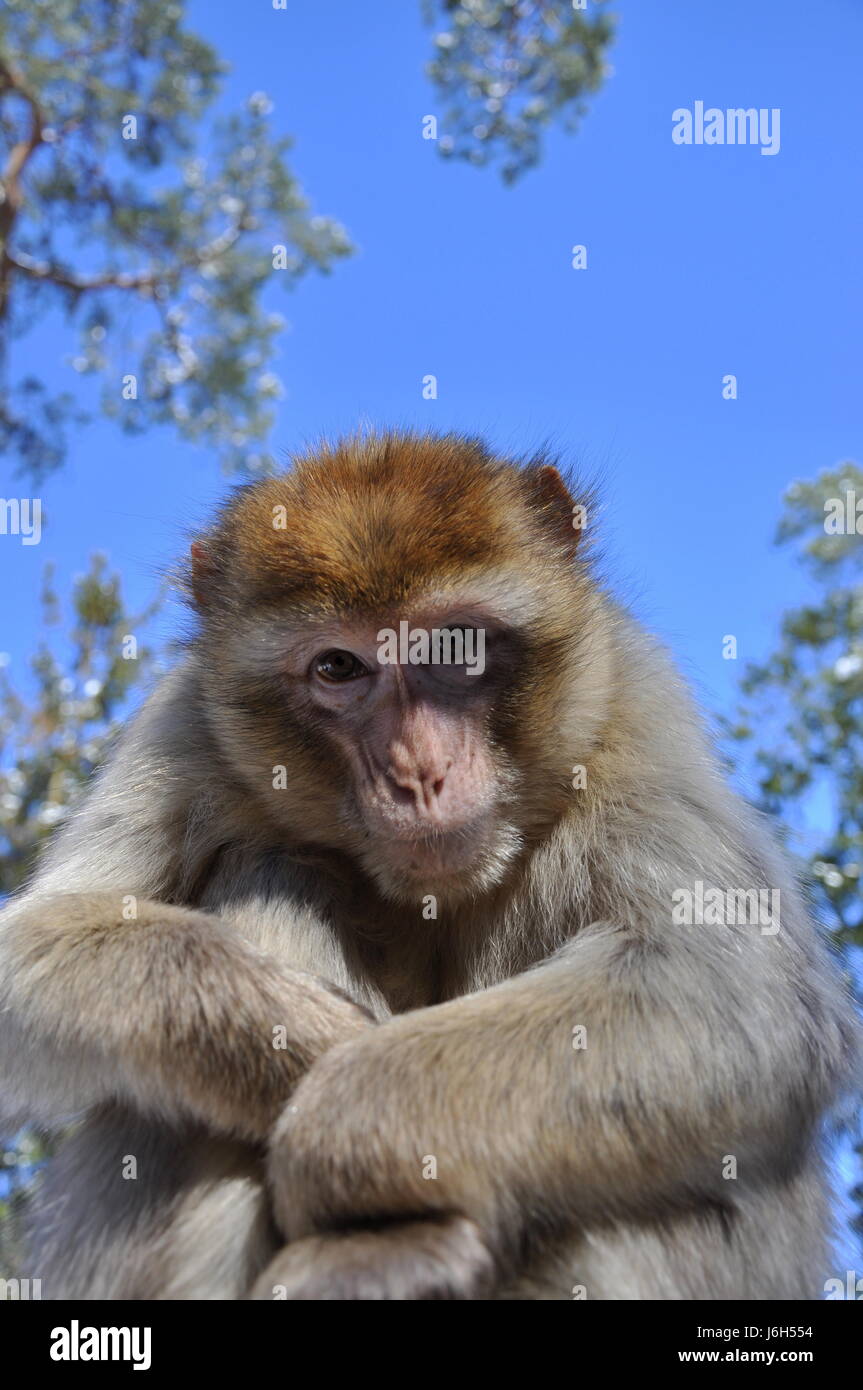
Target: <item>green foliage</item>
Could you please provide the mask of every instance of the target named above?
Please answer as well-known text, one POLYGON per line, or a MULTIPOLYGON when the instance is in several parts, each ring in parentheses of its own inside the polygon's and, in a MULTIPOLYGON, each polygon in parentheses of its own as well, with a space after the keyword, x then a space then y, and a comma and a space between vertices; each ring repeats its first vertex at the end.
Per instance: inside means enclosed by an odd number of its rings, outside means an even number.
MULTIPOLYGON (((99 373, 104 383, 102 406, 127 432, 166 422, 215 449, 226 467, 260 471, 270 466, 260 447, 272 426, 272 403, 282 391, 270 365, 282 318, 262 310, 261 293, 272 277, 289 288, 312 267, 325 271, 350 249, 345 229, 330 218, 314 216, 286 160, 291 141, 270 136, 271 101, 259 91, 229 120, 208 120, 226 67, 209 45, 183 27, 184 5, 174 0, 8 0, 0 13, 0 181, 0 325, 7 339, 26 332, 44 315, 60 308, 72 322, 81 340, 71 365, 80 374, 99 373), (136 377, 137 399, 122 396, 124 378, 136 377), (274 270, 274 247, 284 247, 284 268, 274 270)), ((27 377, 0 391, 0 445, 37 478, 61 463, 67 429, 82 418, 71 391, 49 395, 38 379, 27 377)))
POLYGON ((741 760, 754 769, 762 808, 788 819, 818 801, 816 840, 805 847, 820 911, 839 942, 863 945, 863 900, 859 886, 863 869, 863 470, 850 464, 824 472, 812 483, 795 483, 787 492, 777 537, 779 544, 796 544, 801 562, 816 584, 816 597, 783 615, 778 646, 763 663, 749 664, 741 682, 743 702, 735 718, 723 722, 725 731, 741 760), (860 499, 859 519, 854 505, 860 499))
POLYGON ((13 683, 5 655, 0 653, 0 894, 9 894, 21 884, 45 839, 63 819, 78 790, 93 771, 109 738, 126 712, 131 688, 140 684, 152 665, 152 654, 140 635, 155 611, 155 606, 132 618, 124 609, 118 576, 107 573, 103 557, 93 556, 89 569, 73 587, 71 632, 64 623, 50 568, 46 570, 42 599, 46 632, 31 659, 26 689, 13 683))
POLYGON ((438 148, 442 156, 461 158, 477 166, 499 163, 503 179, 510 184, 539 161, 542 129, 560 116, 565 129, 574 131, 586 108, 584 97, 598 90, 607 73, 606 52, 614 36, 614 21, 602 11, 607 0, 591 0, 582 12, 568 0, 445 0, 425 6, 429 22, 446 22, 434 38, 436 56, 426 69, 442 98, 448 103, 438 148))

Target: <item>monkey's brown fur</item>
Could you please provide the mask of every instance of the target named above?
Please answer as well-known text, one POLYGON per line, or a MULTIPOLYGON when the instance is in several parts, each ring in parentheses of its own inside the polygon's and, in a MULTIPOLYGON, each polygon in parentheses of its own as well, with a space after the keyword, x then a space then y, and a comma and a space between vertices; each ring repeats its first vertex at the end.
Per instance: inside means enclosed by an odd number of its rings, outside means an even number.
POLYGON ((299 461, 289 474, 239 490, 196 550, 199 636, 126 733, 83 806, 55 839, 31 887, 3 913, 0 940, 0 1041, 6 1123, 84 1116, 44 1182, 32 1267, 47 1296, 162 1298, 361 1298, 566 1298, 581 1284, 590 1298, 817 1298, 830 1271, 828 1197, 818 1126, 850 1072, 856 1046, 850 1006, 788 869, 759 819, 726 789, 688 698, 666 657, 601 589, 571 527, 572 500, 553 468, 502 463, 474 442, 407 435, 349 441, 299 461), (481 722, 496 778, 495 809, 473 872, 402 889, 387 844, 364 825, 330 715, 315 715, 300 675, 287 675, 282 657, 336 621, 364 632, 445 606, 487 618, 493 649, 481 722), (768 936, 755 925, 674 926, 671 894, 700 880, 708 887, 781 890, 781 930, 768 936), (437 919, 422 916, 426 895, 438 898, 437 919), (137 1180, 123 1180, 127 1155, 137 1158, 137 1180), (574 766, 586 769, 585 787, 571 787, 574 766))

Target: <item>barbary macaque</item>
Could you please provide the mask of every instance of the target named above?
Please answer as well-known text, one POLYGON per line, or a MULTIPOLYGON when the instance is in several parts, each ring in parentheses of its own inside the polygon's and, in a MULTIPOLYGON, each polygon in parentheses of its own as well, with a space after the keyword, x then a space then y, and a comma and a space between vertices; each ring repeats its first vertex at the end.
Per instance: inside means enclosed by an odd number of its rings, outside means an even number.
POLYGON ((586 498, 543 459, 514 464, 463 438, 395 434, 353 439, 300 458, 286 474, 239 488, 193 549, 188 584, 198 626, 184 657, 131 723, 81 806, 54 839, 30 887, 3 912, 0 934, 0 1041, 5 1122, 73 1127, 41 1184, 31 1260, 46 1297, 162 1299, 789 1299, 818 1297, 828 1272, 829 1194, 821 1148, 822 1119, 849 1079, 857 1049, 851 1006, 789 869, 760 819, 729 791, 688 696, 667 657, 598 583, 582 522, 586 498), (696 892, 713 906, 688 924, 678 905, 696 892), (746 909, 771 892, 769 925, 746 909))

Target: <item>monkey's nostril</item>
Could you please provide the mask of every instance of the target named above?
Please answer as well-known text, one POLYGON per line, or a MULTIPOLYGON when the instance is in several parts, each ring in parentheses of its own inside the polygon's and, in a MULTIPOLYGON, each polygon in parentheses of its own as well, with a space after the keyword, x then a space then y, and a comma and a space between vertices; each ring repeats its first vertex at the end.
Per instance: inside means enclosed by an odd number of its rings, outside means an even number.
POLYGON ((415 786, 400 780, 391 773, 386 773, 385 777, 390 795, 395 803, 403 805, 416 803, 417 793, 415 786))

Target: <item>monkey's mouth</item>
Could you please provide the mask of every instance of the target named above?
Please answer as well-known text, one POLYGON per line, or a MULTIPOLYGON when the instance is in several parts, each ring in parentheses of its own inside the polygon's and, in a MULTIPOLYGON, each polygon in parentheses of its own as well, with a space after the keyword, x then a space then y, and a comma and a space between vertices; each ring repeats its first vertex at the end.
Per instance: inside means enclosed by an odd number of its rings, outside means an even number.
POLYGON ((520 846, 521 838, 514 828, 495 822, 481 821, 468 828, 418 837, 395 837, 366 846, 362 854, 363 863, 387 898, 413 902, 427 894, 436 894, 451 899, 476 896, 499 882, 520 846))
POLYGON ((479 829, 468 834, 462 831, 428 837, 407 839, 393 844, 390 851, 393 862, 398 864, 402 872, 419 877, 444 876, 473 867, 483 850, 486 837, 479 829))

